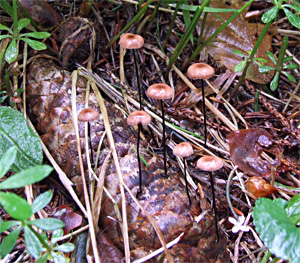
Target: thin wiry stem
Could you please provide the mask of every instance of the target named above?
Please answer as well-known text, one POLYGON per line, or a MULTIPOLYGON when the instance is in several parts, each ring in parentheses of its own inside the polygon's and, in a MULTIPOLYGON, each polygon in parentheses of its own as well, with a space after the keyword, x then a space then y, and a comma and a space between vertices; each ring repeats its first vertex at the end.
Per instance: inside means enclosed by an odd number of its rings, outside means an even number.
POLYGON ((138 130, 137 147, 137 155, 139 171, 139 190, 136 196, 138 199, 141 194, 142 192, 142 177, 141 164, 141 160, 139 151, 140 141, 140 136, 142 124, 140 122, 138 125, 138 130))
POLYGON ((214 219, 215 217, 215 225, 217 237, 217 242, 219 241, 219 237, 218 224, 217 212, 216 205, 216 201, 215 194, 214 183, 213 174, 214 173, 210 172, 210 180, 212 192, 213 202, 213 210, 215 215, 214 219))
POLYGON ((137 54, 135 50, 136 49, 131 50, 133 51, 134 58, 134 62, 136 74, 137 82, 139 97, 140 110, 142 110, 142 103, 141 92, 140 81, 138 68, 137 61, 137 54))
POLYGON ((203 79, 201 79, 201 83, 202 95, 203 111, 204 121, 204 144, 205 148, 207 144, 207 126, 206 113, 205 98, 204 87, 204 83, 203 79))
POLYGON ((166 157, 166 148, 165 139, 166 141, 165 134, 165 125, 164 110, 164 104, 162 99, 161 102, 161 106, 162 116, 163 132, 163 147, 164 161, 164 165, 165 177, 167 177, 167 172, 166 157))
POLYGON ((188 185, 187 177, 186 170, 186 164, 185 160, 183 160, 184 166, 184 171, 185 181, 186 191, 189 201, 189 205, 191 205, 191 199, 189 194, 188 185))

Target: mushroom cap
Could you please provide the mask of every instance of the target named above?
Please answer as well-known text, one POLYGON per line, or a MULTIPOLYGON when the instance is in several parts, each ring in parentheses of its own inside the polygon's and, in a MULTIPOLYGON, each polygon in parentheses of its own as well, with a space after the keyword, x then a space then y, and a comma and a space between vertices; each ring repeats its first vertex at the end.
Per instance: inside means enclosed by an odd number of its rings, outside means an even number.
POLYGON ((78 121, 80 121, 87 122, 92 121, 99 117, 100 115, 98 111, 93 108, 87 108, 83 109, 79 114, 78 117, 78 121))
POLYGON ((130 125, 134 126, 139 124, 140 122, 143 125, 148 125, 151 121, 151 117, 147 112, 143 111, 135 111, 131 113, 130 114, 127 119, 127 124, 130 125))
POLYGON ((120 39, 119 44, 122 48, 127 49, 137 49, 141 48, 144 44, 144 40, 142 36, 130 33, 126 33, 125 35, 124 33, 120 39))
POLYGON ((198 168, 205 171, 216 171, 223 167, 224 163, 224 162, 221 158, 214 156, 202 156, 197 162, 197 168, 198 168))
POLYGON ((173 97, 174 91, 169 85, 161 83, 157 83, 159 84, 154 84, 152 85, 148 88, 146 93, 148 97, 159 100, 169 99, 173 97))
POLYGON ((182 142, 180 143, 173 148, 173 153, 175 156, 186 157, 190 156, 194 153, 193 148, 190 143, 186 142, 182 142))
POLYGON ((195 79, 193 80, 200 79, 208 79, 215 75, 215 71, 210 65, 203 63, 195 63, 195 64, 190 65, 187 71, 187 76, 191 79, 195 79))

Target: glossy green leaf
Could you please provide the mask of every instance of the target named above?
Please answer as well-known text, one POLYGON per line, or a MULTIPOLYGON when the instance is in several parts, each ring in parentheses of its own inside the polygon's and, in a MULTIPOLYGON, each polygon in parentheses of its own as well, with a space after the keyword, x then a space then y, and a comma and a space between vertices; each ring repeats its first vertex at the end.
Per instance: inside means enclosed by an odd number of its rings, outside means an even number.
POLYGON ((20 232, 22 228, 20 227, 18 227, 18 228, 14 230, 8 235, 2 241, 0 245, 0 258, 6 257, 4 256, 8 254, 13 250, 13 249, 16 243, 20 232))
POLYGON ((0 104, 2 104, 8 96, 6 95, 1 97, 0 98, 0 104))
POLYGON ((300 223, 300 193, 289 200, 288 203, 287 207, 285 209, 287 214, 294 224, 297 225, 300 223))
POLYGON ((266 73, 270 71, 276 69, 270 66, 262 66, 260 67, 259 68, 259 72, 262 73, 266 73))
POLYGON ((232 50, 232 52, 243 57, 247 58, 247 56, 245 54, 238 50, 232 50))
POLYGON ((40 139, 32 130, 27 124, 25 120, 23 115, 19 112, 9 107, 0 107, 0 156, 2 156, 4 152, 12 146, 16 146, 18 150, 16 162, 11 166, 11 170, 17 172, 42 163, 43 154, 40 139))
POLYGON ((285 8, 283 8, 284 11, 290 23, 297 28, 300 29, 300 18, 295 15, 294 13, 289 10, 285 8))
POLYGON ((35 261, 35 263, 47 263, 47 260, 48 254, 46 253, 44 254, 35 261))
POLYGON ((5 192, 0 192, 0 204, 7 213, 13 218, 17 220, 25 220, 29 218, 32 214, 31 206, 24 199, 13 193, 8 192, 4 193, 5 192))
POLYGON ((264 58, 254 58, 255 61, 264 62, 262 63, 266 63, 269 61, 264 58))
POLYGON ((276 18, 278 11, 279 10, 277 6, 274 7, 266 12, 267 13, 264 13, 262 17, 262 21, 263 23, 267 23, 270 22, 276 18))
POLYGON ((283 9, 284 8, 288 7, 297 11, 298 12, 300 12, 300 6, 293 5, 287 4, 282 5, 283 9))
POLYGON ((16 43, 16 39, 14 38, 12 38, 11 42, 7 48, 5 54, 5 60, 9 63, 11 63, 16 60, 17 56, 18 56, 18 52, 16 43))
MULTIPOLYGON (((17 152, 17 148, 15 147, 11 147, 1 156, 0 163, 0 178, 2 178, 8 171, 11 166, 14 162, 16 158, 17 152)), ((1 186, 1 182, 0 184, 1 186)))
POLYGON ((0 3, 0 7, 8 14, 12 17, 13 16, 13 12, 12 7, 8 1, 6 0, 1 0, 0 3))
POLYGON ((284 68, 293 69, 298 69, 299 66, 297 65, 299 64, 293 63, 289 64, 288 64, 284 66, 284 68))
POLYGON ((1 35, 0 38, 0 40, 7 38, 12 38, 12 36, 10 35, 1 35))
POLYGON ((0 225, 0 233, 1 233, 17 225, 20 225, 21 224, 20 221, 4 221, 6 222, 1 222, 0 225))
POLYGON ((52 245, 56 243, 63 235, 64 234, 63 229, 59 228, 61 229, 54 230, 52 233, 51 242, 52 245))
POLYGON ((18 32, 19 34, 21 30, 26 27, 30 24, 30 19, 26 18, 23 18, 19 20, 18 23, 18 32))
POLYGON ((65 226, 64 222, 58 219, 54 218, 46 218, 42 219, 39 219, 33 220, 27 223, 34 225, 41 229, 48 231, 52 231, 57 229, 62 228, 65 226))
POLYGON ((65 263, 67 262, 64 256, 59 253, 51 252, 51 255, 54 261, 54 263, 65 263))
POLYGON ((241 72, 245 66, 247 62, 245 59, 244 61, 242 61, 234 66, 234 72, 237 72, 235 73, 240 72, 241 72))
POLYGON ((65 243, 63 244, 58 246, 54 248, 55 250, 60 251, 66 253, 68 253, 74 250, 75 247, 74 244, 70 243, 65 243))
POLYGON ((26 248, 30 255, 31 255, 35 258, 37 258, 41 255, 42 251, 42 246, 39 240, 32 230, 27 226, 25 226, 24 229, 24 233, 26 248))
POLYGON ((19 188, 23 187, 27 185, 33 184, 44 179, 45 178, 51 173, 53 169, 51 166, 47 165, 39 165, 31 168, 29 168, 18 173, 12 176, 11 176, 1 183, 0 184, 0 189, 12 189, 19 188))
POLYGON ((26 38, 19 38, 22 40, 27 43, 30 47, 36 50, 43 50, 47 49, 47 48, 46 44, 42 43, 42 42, 26 38))
POLYGON ((287 57, 286 56, 283 60, 284 64, 286 62, 288 62, 293 60, 293 57, 291 56, 287 57))
POLYGON ((51 36, 51 34, 47 32, 31 32, 29 33, 25 33, 20 35, 20 37, 25 37, 23 36, 31 37, 39 39, 42 39, 47 38, 51 36))
POLYGON ((277 257, 281 258, 285 260, 290 260, 290 263, 296 263, 300 262, 300 252, 299 248, 300 240, 300 229, 296 227, 292 220, 288 216, 284 208, 287 206, 287 201, 280 199, 271 200, 266 198, 259 198, 256 202, 253 212, 254 223, 259 234, 262 240, 272 253, 277 257))
POLYGON ((279 78, 280 73, 278 72, 276 72, 273 79, 272 80, 270 84, 270 88, 273 92, 274 91, 276 90, 278 86, 279 78))
POLYGON ((44 208, 51 200, 52 198, 52 192, 49 190, 39 195, 33 202, 31 206, 32 208, 32 212, 33 214, 44 208))
POLYGON ((0 24, 0 30, 5 30, 11 33, 12 35, 13 33, 13 31, 8 27, 2 24, 0 24))
POLYGON ((269 51, 266 52, 266 53, 269 59, 276 65, 277 63, 276 59, 273 53, 269 51))
POLYGON ((290 81, 293 83, 297 83, 297 81, 295 77, 288 73, 283 71, 282 74, 286 76, 289 80, 290 81))

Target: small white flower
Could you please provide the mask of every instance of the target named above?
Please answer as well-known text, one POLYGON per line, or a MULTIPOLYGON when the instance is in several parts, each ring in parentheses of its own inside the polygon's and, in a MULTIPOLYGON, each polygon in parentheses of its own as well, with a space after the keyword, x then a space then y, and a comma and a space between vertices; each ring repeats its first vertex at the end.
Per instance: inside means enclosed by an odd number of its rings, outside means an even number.
POLYGON ((231 232, 236 233, 240 231, 247 232, 251 229, 247 226, 243 225, 245 220, 245 217, 244 216, 240 216, 240 218, 239 216, 237 221, 235 218, 231 217, 229 217, 229 221, 234 225, 231 232))

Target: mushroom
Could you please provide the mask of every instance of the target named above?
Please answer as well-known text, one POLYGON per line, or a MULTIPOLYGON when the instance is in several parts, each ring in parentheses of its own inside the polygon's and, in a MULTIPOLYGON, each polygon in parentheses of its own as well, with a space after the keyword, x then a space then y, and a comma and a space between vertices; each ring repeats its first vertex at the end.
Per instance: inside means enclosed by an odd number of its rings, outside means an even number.
POLYGON ((164 111, 164 107, 163 100, 172 98, 174 94, 174 91, 169 85, 161 83, 157 83, 152 85, 148 88, 146 93, 148 97, 158 100, 160 100, 161 109, 162 113, 163 129, 163 146, 164 162, 164 166, 165 176, 167 176, 166 156, 165 143, 165 126, 164 111))
POLYGON ((214 172, 222 168, 224 164, 224 162, 221 158, 214 156, 202 156, 197 162, 197 168, 202 170, 205 171, 209 172, 210 176, 210 181, 212 190, 213 204, 213 208, 215 215, 215 225, 217 233, 217 241, 219 241, 218 224, 217 214, 216 207, 215 196, 214 185, 213 172, 214 172))
POLYGON ((142 127, 143 124, 145 126, 151 123, 151 117, 147 112, 143 111, 134 111, 128 116, 127 120, 127 124, 130 125, 134 126, 138 125, 138 130, 137 149, 137 154, 139 170, 139 190, 136 196, 138 199, 142 192, 141 187, 142 189, 142 179, 140 154, 139 154, 140 134, 142 127))
POLYGON ((134 57, 134 61, 136 74, 138 87, 139 96, 140 110, 142 109, 141 92, 140 82, 138 69, 137 60, 137 55, 135 51, 135 49, 140 49, 144 44, 144 40, 142 36, 130 33, 125 33, 127 34, 123 34, 119 42, 120 47, 124 49, 131 49, 133 53, 134 57))
MULTIPOLYGON (((84 108, 78 115, 78 121, 85 122, 87 122, 87 131, 88 129, 87 135, 89 139, 90 137, 90 121, 94 121, 96 119, 100 116, 99 112, 93 108, 84 108)), ((91 163, 93 163, 93 159, 92 144, 90 138, 89 140, 90 147, 91 153, 91 163)))
MULTIPOLYGON (((193 148, 190 143, 186 142, 181 142, 173 148, 173 153, 175 156, 182 157, 183 159, 190 156, 194 153, 193 148)), ((189 204, 191 205, 191 200, 188 189, 188 185, 186 173, 186 162, 187 161, 183 160, 184 166, 184 172, 186 188, 187 195, 189 200, 189 204)))
POLYGON ((196 80, 200 80, 201 78, 202 99, 203 106, 204 126, 204 144, 206 148, 207 138, 207 131, 206 112, 205 100, 204 85, 203 81, 204 79, 206 80, 210 78, 215 75, 215 71, 210 65, 203 63, 196 63, 189 66, 189 67, 187 71, 187 76, 191 79, 196 80))

